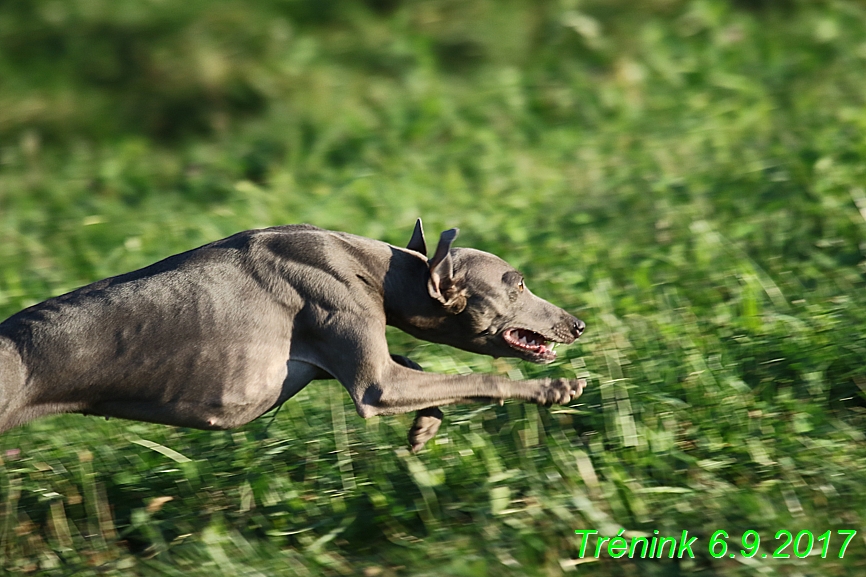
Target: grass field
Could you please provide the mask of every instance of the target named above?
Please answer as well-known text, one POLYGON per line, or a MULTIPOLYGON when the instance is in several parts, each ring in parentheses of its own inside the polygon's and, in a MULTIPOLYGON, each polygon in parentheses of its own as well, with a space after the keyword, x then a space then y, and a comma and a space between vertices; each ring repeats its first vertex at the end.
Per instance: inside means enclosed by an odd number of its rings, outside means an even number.
POLYGON ((591 386, 572 406, 547 409, 523 404, 448 407, 441 433, 417 456, 404 449, 409 416, 360 419, 337 382, 314 383, 278 412, 233 432, 207 432, 72 415, 41 420, 0 435, 0 565, 11 575, 558 575, 856 575, 866 570, 866 367, 866 9, 859 1, 666 0, 263 0, 257 1, 15 0, 0 3, 0 318, 54 295, 248 228, 305 221, 405 245, 418 215, 431 236, 452 225, 462 228, 457 244, 495 252, 522 270, 534 292, 585 319, 588 332, 550 367, 491 359, 389 333, 393 352, 408 355, 429 371, 588 378, 591 386), (594 557, 595 538, 581 560, 579 529, 614 537, 623 528, 626 536, 694 535, 694 559, 594 557), (728 551, 715 560, 709 540, 721 528, 729 533, 728 551), (844 529, 859 531, 839 559, 844 529), (796 537, 787 547, 781 529, 796 537))

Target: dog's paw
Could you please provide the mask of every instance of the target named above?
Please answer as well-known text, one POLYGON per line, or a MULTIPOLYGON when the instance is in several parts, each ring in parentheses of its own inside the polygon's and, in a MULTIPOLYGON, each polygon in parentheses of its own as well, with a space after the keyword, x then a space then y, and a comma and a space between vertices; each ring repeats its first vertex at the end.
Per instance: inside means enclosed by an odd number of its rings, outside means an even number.
POLYGON ((565 404, 570 402, 581 395, 586 385, 586 379, 550 379, 547 385, 542 388, 537 402, 542 405, 565 404))
POLYGON ((430 407, 416 412, 416 416, 412 427, 409 431, 408 438, 412 453, 418 452, 426 443, 436 435, 442 422, 443 414, 439 408, 435 407, 430 407))

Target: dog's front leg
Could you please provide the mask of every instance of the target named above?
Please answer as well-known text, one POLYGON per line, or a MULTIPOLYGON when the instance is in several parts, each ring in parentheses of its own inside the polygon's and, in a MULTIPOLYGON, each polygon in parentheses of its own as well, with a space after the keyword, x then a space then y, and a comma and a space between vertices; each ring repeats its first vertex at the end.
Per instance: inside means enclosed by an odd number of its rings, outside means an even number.
POLYGON ((461 402, 494 402, 512 398, 543 405, 568 403, 581 394, 586 383, 584 379, 536 379, 516 381, 490 374, 448 375, 415 371, 393 362, 379 371, 374 379, 357 381, 347 387, 352 395, 360 416, 389 415, 421 410, 461 402))
MULTIPOLYGON (((436 435, 442 423, 443 417, 443 412, 437 407, 429 407, 417 411, 413 424, 408 433, 408 440, 413 453, 417 452, 431 439, 436 435)), ((394 361, 403 366, 412 369, 423 372, 422 367, 410 359, 404 356, 391 354, 391 356, 394 361)))
MULTIPOLYGON (((367 319, 361 320, 350 318, 345 321, 331 323, 337 328, 352 327, 351 331, 336 331, 320 353, 322 359, 317 366, 328 367, 328 372, 338 379, 352 397, 358 414, 365 418, 380 415, 390 415, 435 408, 461 402, 494 402, 513 399, 544 405, 567 403, 581 394, 586 383, 583 379, 546 378, 516 381, 496 375, 484 374, 454 375, 422 372, 408 367, 395 361, 388 352, 383 325, 380 330, 367 319)), ((436 411, 426 411, 420 417, 438 419, 436 411)))

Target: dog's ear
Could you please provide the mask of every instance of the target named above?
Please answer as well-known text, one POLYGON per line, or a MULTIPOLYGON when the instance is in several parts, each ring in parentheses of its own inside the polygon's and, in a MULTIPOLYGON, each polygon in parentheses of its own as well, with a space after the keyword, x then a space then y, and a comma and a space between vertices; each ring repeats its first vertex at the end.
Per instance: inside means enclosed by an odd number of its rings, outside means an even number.
POLYGON ((450 252, 451 246, 458 234, 458 229, 454 228, 442 233, 435 253, 428 263, 429 267, 428 294, 433 298, 441 303, 452 314, 459 314, 466 307, 466 297, 465 292, 458 282, 454 275, 453 264, 450 252))
POLYGON ((417 218, 412 236, 407 246, 408 249, 419 253, 427 257, 427 249, 423 231, 422 222, 420 218, 417 218))

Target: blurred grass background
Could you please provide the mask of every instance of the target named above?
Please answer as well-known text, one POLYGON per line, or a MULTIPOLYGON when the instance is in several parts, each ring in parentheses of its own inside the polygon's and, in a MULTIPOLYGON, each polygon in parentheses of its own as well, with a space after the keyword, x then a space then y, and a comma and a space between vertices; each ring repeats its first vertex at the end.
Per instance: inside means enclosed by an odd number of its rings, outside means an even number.
POLYGON ((0 560, 11 575, 559 575, 855 575, 866 565, 864 539, 858 534, 841 560, 835 535, 828 556, 784 559, 711 559, 706 546, 715 529, 726 529, 737 552, 743 531, 757 529, 771 558, 777 531, 861 529, 866 510, 864 253, 866 249, 866 7, 856 1, 756 0, 185 0, 7 0, 0 2, 0 316, 90 282, 249 228, 304 221, 404 245, 418 215, 430 234, 459 225, 458 244, 493 251, 524 271, 533 291, 585 319, 588 333, 548 368, 488 359, 389 333, 393 348, 433 371, 588 377, 592 386, 571 408, 451 406, 439 437, 418 457, 404 451, 409 416, 360 420, 336 382, 312 384, 277 413, 233 432, 203 432, 73 415, 41 420, 0 436, 0 560), (580 528, 613 535, 621 528, 635 534, 698 535, 695 560, 578 559, 580 528))

